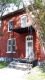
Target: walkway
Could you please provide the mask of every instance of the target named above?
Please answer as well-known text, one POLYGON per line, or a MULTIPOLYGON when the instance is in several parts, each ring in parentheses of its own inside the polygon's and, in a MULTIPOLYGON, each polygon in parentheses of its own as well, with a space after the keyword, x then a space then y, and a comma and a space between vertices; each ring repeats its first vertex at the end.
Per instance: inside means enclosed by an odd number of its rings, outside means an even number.
POLYGON ((2 68, 4 69, 0 69, 0 80, 26 80, 22 77, 28 72, 26 71, 18 70, 11 68, 2 68))

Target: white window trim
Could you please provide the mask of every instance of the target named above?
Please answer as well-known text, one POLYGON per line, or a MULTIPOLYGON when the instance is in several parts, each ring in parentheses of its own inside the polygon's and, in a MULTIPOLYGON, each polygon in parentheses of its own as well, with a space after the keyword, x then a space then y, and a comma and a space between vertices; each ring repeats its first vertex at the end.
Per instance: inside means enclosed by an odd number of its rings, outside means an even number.
POLYGON ((24 27, 22 28, 26 27, 26 23, 25 25, 22 26, 22 19, 25 18, 26 18, 26 22, 27 24, 27 16, 25 15, 24 14, 21 18, 21 27, 24 27))
POLYGON ((8 32, 12 32, 10 31, 9 30, 9 22, 13 21, 12 22, 14 21, 12 20, 11 19, 8 23, 8 32))
MULTIPOLYGON (((11 51, 9 52, 9 51, 5 53, 12 53, 11 51)), ((12 52, 14 53, 16 53, 16 52, 12 52)))
MULTIPOLYGON (((8 41, 12 39, 15 39, 15 47, 16 45, 16 38, 10 38, 9 40, 8 38, 7 45, 7 52, 5 53, 12 53, 11 51, 8 51, 8 41)), ((17 52, 15 51, 13 51, 13 53, 15 53, 17 52)))

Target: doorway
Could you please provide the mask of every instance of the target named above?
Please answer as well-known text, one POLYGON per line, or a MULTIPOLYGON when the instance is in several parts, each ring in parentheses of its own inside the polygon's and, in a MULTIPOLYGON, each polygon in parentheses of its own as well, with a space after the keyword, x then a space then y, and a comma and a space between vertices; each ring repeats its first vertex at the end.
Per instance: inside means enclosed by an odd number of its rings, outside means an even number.
POLYGON ((33 36, 32 35, 28 35, 27 37, 26 35, 26 58, 30 58, 30 59, 34 58, 34 54, 33 47, 33 36))

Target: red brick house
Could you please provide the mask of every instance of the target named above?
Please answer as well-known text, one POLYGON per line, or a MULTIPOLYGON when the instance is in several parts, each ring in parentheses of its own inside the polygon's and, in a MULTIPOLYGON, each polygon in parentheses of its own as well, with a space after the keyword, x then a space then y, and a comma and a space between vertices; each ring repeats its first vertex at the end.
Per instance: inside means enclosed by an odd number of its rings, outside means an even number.
POLYGON ((10 60, 12 57, 13 59, 16 58, 25 59, 30 57, 30 59, 38 59, 38 61, 41 61, 45 59, 45 54, 43 52, 42 46, 40 46, 40 43, 39 38, 37 34, 38 30, 35 30, 31 23, 30 22, 29 16, 28 18, 29 13, 26 13, 26 12, 25 8, 18 10, 14 12, 7 14, 2 17, 2 23, 1 30, 3 35, 1 36, 0 37, 0 60, 10 60))

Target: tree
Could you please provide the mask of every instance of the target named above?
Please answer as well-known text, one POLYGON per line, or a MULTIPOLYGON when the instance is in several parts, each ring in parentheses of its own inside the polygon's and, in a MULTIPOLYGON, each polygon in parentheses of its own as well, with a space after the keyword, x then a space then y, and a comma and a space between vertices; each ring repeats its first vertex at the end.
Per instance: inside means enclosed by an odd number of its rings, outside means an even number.
POLYGON ((9 3, 15 3, 16 6, 20 6, 19 5, 22 0, 0 0, 0 4, 1 8, 0 10, 1 14, 2 15, 6 7, 6 4, 9 3))
POLYGON ((45 43, 45 4, 43 4, 42 0, 33 0, 34 2, 33 4, 31 0, 28 1, 32 4, 29 6, 25 6, 27 12, 28 12, 32 13, 29 15, 30 19, 32 22, 33 27, 38 29, 38 32, 40 40, 40 44, 44 45, 45 43))
MULTIPOLYGON (((0 0, 0 15, 1 13, 0 17, 1 25, 2 27, 2 19, 3 13, 4 13, 7 6, 5 5, 11 3, 15 3, 16 6, 19 7, 19 5, 22 0, 0 0)), ((2 31, 0 29, 0 36, 2 36, 2 31)))

